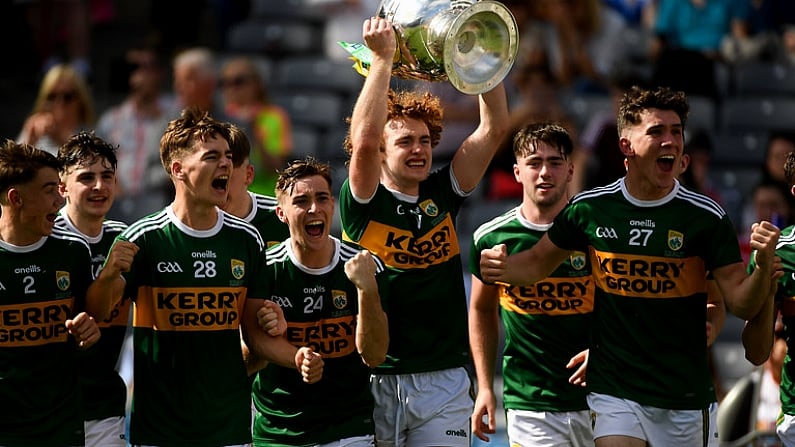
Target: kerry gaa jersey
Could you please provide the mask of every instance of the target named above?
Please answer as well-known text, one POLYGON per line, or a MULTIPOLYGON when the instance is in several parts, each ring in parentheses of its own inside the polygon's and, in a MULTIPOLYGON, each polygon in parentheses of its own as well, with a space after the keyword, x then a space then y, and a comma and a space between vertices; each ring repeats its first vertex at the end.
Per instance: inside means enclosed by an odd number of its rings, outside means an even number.
POLYGON ((275 211, 277 204, 276 198, 248 191, 252 201, 252 208, 249 214, 242 219, 253 225, 259 232, 265 242, 267 248, 271 247, 288 238, 289 236, 289 229, 287 225, 279 219, 275 211))
MULTIPOLYGON (((506 409, 555 412, 587 410, 585 387, 571 385, 567 380, 573 371, 565 368, 570 358, 589 347, 590 318, 594 305, 595 287, 586 253, 575 252, 548 277, 530 286, 497 285, 501 318, 505 328, 505 344, 503 352, 503 367, 504 405, 506 409)), ((480 279, 480 251, 498 244, 505 244, 510 255, 534 246, 551 225, 534 224, 523 217, 518 206, 483 224, 474 232, 470 254, 470 271, 480 279)))
POLYGON ((419 197, 415 199, 389 190, 379 184, 374 196, 368 203, 359 203, 353 198, 348 179, 343 183, 340 194, 340 201, 343 238, 356 242, 373 252, 385 262, 390 285, 388 297, 390 342, 386 361, 374 370, 381 374, 405 374, 440 370, 463 366, 470 360, 467 333, 467 306, 463 278, 459 244, 454 223, 464 199, 464 194, 454 182, 451 169, 448 164, 420 183, 419 197))
POLYGON ((132 444, 196 447, 243 444, 250 442, 250 388, 241 351, 239 327, 247 296, 264 297, 264 277, 261 270, 264 265, 263 241, 252 225, 219 210, 215 228, 200 231, 189 228, 178 220, 170 207, 136 222, 118 237, 140 246, 130 271, 124 274, 126 281, 125 294, 134 301, 134 389, 130 431, 132 444))
POLYGON ((631 197, 621 179, 612 184, 581 193, 558 215, 548 234, 554 244, 564 249, 588 251, 596 284, 596 305, 594 311, 587 383, 589 390, 635 401, 643 405, 676 410, 703 409, 716 400, 707 363, 706 338, 706 272, 719 267, 742 261, 734 228, 722 208, 706 196, 687 190, 677 182, 669 194, 656 201, 641 201, 631 197))
MULTIPOLYGON (((85 420, 96 420, 125 415, 127 395, 126 385, 116 370, 116 366, 122 347, 129 320, 130 300, 123 297, 114 307, 110 316, 102 321, 96 321, 101 331, 101 336, 98 342, 88 349, 78 351, 78 365, 83 395, 84 415, 85 420)), ((91 266, 93 277, 96 277, 104 264, 108 252, 117 235, 128 226, 120 221, 108 220, 103 221, 101 233, 95 237, 85 236, 71 221, 63 208, 55 221, 56 227, 76 234, 86 240, 91 250, 91 266)))
POLYGON ((77 236, 55 228, 51 235, 32 245, 22 247, 0 242, 0 313, 0 434, 0 445, 11 447, 30 447, 75 446, 84 444, 82 405, 75 360, 76 342, 68 334, 65 322, 83 310, 86 290, 91 281, 89 248, 85 241, 77 236))
MULTIPOLYGON (((270 364, 258 373, 253 389, 253 397, 257 413, 255 417, 253 438, 255 446, 305 446, 331 443, 340 439, 374 434, 373 401, 369 386, 370 370, 364 363, 356 348, 356 323, 358 311, 358 290, 344 273, 344 264, 362 249, 333 238, 336 248, 330 264, 323 268, 310 268, 303 265, 296 259, 289 239, 268 251, 266 273, 269 284, 267 298, 281 305, 288 323, 287 338, 296 347, 310 346, 324 358, 323 375, 319 382, 312 384, 304 383, 297 369, 270 364)), ((376 258, 379 293, 386 293, 386 280, 383 263, 376 258)))

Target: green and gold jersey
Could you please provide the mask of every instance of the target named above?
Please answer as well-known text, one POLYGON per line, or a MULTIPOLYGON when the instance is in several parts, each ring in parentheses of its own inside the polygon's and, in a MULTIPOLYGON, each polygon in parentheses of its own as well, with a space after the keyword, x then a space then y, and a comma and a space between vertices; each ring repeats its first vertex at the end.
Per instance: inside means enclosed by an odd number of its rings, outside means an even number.
MULTIPOLYGON (((783 414, 795 415, 795 363, 793 363, 792 355, 795 351, 795 314, 790 311, 795 305, 795 225, 783 229, 776 248, 776 255, 780 257, 783 265, 784 275, 779 281, 777 293, 777 299, 782 300, 782 315, 786 333, 787 347, 787 353, 784 361, 780 386, 780 396, 783 414)), ((748 268, 753 269, 755 264, 752 258, 748 268)))
POLYGON ((133 333, 134 337, 134 387, 130 431, 132 444, 193 447, 244 444, 250 442, 250 388, 241 351, 239 327, 247 296, 264 297, 264 243, 254 226, 219 210, 217 222, 213 229, 198 231, 188 227, 176 218, 169 206, 162 211, 135 222, 118 237, 140 246, 130 271, 124 274, 126 285, 125 294, 134 301, 133 333))
MULTIPOLYGON (((129 320, 130 300, 123 298, 114 308, 110 316, 103 321, 96 321, 102 333, 99 341, 90 348, 78 351, 78 365, 83 395, 84 415, 85 420, 96 420, 125 415, 127 395, 127 387, 117 371, 116 367, 122 347, 129 320)), ((84 238, 91 248, 91 269, 95 278, 104 264, 108 252, 114 240, 128 226, 122 222, 111 220, 104 220, 100 235, 93 237, 85 235, 73 224, 62 208, 55 222, 56 227, 66 231, 70 231, 84 238)))
POLYGON ((279 219, 275 211, 277 204, 276 198, 248 191, 252 201, 252 209, 248 216, 242 219, 253 225, 260 233, 265 243, 267 248, 271 247, 283 241, 289 237, 289 227, 279 219))
POLYGON ((464 194, 453 180, 451 168, 447 166, 434 172, 421 184, 417 198, 390 191, 380 184, 373 198, 368 203, 360 203, 353 197, 348 180, 343 183, 340 194, 340 203, 343 238, 357 243, 373 252, 385 262, 390 283, 390 290, 387 299, 389 310, 390 345, 386 361, 374 371, 381 374, 403 374, 432 371, 464 366, 470 361, 467 333, 467 306, 459 244, 454 223, 464 199, 464 194))
POLYGON ((78 236, 55 228, 51 235, 32 245, 22 247, 0 242, 0 320, 0 432, 0 445, 11 447, 43 447, 84 445, 82 406, 75 355, 77 348, 76 342, 68 333, 65 322, 83 310, 86 290, 92 279, 88 244, 78 236))
MULTIPOLYGON (((253 398, 257 413, 255 417, 253 438, 255 446, 304 446, 326 444, 344 438, 374 434, 373 401, 369 386, 370 371, 357 351, 355 340, 358 309, 358 290, 344 273, 344 264, 362 249, 333 238, 336 248, 330 264, 323 268, 309 268, 297 261, 289 239, 268 251, 265 272, 269 286, 267 298, 281 305, 288 323, 287 338, 296 347, 310 347, 324 358, 323 376, 319 382, 306 385, 297 369, 270 364, 258 373, 253 388, 253 398)), ((375 257, 377 266, 376 272, 380 294, 387 291, 383 263, 375 257)))
POLYGON ((706 271, 741 261, 735 229, 719 205, 705 196, 688 190, 676 183, 672 191, 663 198, 655 201, 641 201, 630 197, 621 178, 612 184, 581 193, 561 212, 548 232, 551 241, 563 249, 588 251, 596 284, 596 302, 592 323, 592 338, 587 379, 589 390, 635 401, 641 404, 661 408, 686 410, 703 409, 716 400, 707 363, 706 336, 706 271))
MULTIPOLYGON (((529 286, 498 285, 500 312, 505 330, 505 343, 503 354, 504 405, 506 409, 555 412, 587 410, 585 387, 571 385, 567 378, 574 372, 565 367, 570 358, 589 347, 590 319, 594 306, 595 287, 586 253, 575 252, 548 277, 529 286)), ((506 244, 510 255, 529 248, 538 241, 551 225, 534 224, 523 217, 518 206, 484 224, 474 232, 470 254, 470 272, 480 279, 480 251, 498 244, 506 244)))

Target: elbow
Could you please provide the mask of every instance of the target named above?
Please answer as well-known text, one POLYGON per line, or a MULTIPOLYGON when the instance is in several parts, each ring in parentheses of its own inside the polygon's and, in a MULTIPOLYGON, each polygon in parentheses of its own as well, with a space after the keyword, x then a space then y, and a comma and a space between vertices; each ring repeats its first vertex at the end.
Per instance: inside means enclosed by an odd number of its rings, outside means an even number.
POLYGON ((370 368, 375 368, 381 365, 386 359, 386 353, 378 355, 371 355, 373 354, 368 355, 363 353, 361 355, 363 362, 370 368))
POLYGON ((766 362, 770 355, 770 349, 766 350, 746 350, 745 355, 746 360, 747 360, 755 366, 759 366, 766 362))

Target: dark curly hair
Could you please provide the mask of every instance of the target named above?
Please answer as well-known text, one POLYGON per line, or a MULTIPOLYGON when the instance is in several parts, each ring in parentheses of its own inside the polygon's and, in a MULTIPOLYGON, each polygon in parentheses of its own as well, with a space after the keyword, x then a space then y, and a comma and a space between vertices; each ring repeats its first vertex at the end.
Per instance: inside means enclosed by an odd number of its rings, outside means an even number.
MULTIPOLYGON (((431 147, 436 147, 440 140, 443 127, 443 112, 440 99, 428 92, 422 93, 414 91, 398 91, 390 90, 387 97, 388 111, 387 121, 405 118, 409 118, 419 120, 424 122, 428 128, 431 140, 431 147)), ((344 149, 349 158, 352 153, 352 143, 349 129, 344 142, 344 149)), ((350 116, 346 121, 350 124, 350 116)))
POLYGON ((617 123, 618 134, 621 135, 624 129, 638 124, 642 121, 640 116, 643 111, 654 108, 662 110, 673 110, 679 117, 684 127, 689 111, 689 105, 685 93, 680 91, 675 91, 667 87, 660 87, 651 90, 642 88, 637 86, 633 86, 624 94, 620 102, 617 123))
POLYGON ((99 160, 104 160, 114 172, 117 168, 117 148, 96 135, 93 131, 82 131, 70 137, 64 145, 59 148, 57 157, 61 165, 60 173, 65 174, 73 167, 79 167, 92 165, 99 160))

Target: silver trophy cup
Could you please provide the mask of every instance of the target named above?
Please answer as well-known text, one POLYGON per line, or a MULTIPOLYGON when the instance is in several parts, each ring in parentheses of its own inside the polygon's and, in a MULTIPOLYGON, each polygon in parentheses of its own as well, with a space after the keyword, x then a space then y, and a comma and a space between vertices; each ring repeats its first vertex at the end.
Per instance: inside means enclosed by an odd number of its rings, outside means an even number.
POLYGON ((433 81, 448 81, 458 90, 467 94, 479 94, 490 90, 505 78, 512 67, 518 50, 518 32, 515 20, 510 11, 501 3, 489 0, 382 0, 378 10, 378 15, 391 21, 396 31, 398 46, 393 74, 398 78, 433 81))

